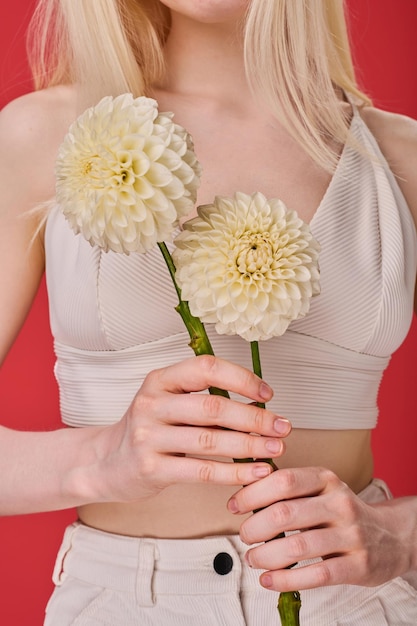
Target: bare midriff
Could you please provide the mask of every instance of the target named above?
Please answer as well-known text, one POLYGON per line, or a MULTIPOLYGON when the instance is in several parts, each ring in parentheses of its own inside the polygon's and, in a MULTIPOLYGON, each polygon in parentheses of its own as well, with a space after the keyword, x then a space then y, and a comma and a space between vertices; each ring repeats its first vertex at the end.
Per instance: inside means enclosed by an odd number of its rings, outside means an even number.
MULTIPOLYGON (((116 503, 92 504, 81 507, 78 512, 80 520, 86 525, 112 533, 141 537, 174 538, 193 538, 216 535, 236 534, 243 519, 240 515, 235 516, 228 512, 226 504, 231 495, 237 491, 239 487, 197 484, 176 484, 167 488, 156 496, 145 501, 130 503, 116 503)), ((373 465, 370 447, 371 432, 367 430, 319 430, 297 429, 286 440, 286 453, 276 461, 279 468, 307 466, 321 466, 332 470, 358 494, 371 480, 373 473, 373 465)))

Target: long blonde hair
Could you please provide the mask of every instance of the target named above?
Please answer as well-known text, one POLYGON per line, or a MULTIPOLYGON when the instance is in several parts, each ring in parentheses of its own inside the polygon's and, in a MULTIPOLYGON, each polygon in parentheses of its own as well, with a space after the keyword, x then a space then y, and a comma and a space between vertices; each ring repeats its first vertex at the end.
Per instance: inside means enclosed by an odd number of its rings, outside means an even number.
MULTIPOLYGON (((357 86, 349 43, 345 14, 344 0, 251 0, 244 26, 244 56, 248 80, 254 91, 269 107, 318 164, 331 171, 337 163, 337 145, 349 140, 349 121, 340 106, 340 89, 361 104, 370 104, 370 100, 357 86)), ((86 104, 94 104, 101 96, 130 92, 136 95, 146 94, 152 84, 159 80, 164 70, 163 46, 169 31, 169 12, 156 0, 39 0, 29 31, 28 52, 36 89, 64 83, 79 83, 86 104)))

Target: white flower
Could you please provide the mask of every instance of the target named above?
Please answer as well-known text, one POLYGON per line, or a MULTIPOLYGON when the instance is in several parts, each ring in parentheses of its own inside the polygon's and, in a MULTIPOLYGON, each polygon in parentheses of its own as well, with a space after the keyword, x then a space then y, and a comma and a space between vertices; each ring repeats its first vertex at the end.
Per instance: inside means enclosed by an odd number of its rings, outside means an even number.
POLYGON ((115 97, 105 97, 97 105, 86 110, 71 126, 60 148, 56 165, 56 188, 57 200, 73 230, 82 233, 91 244, 118 252, 144 252, 152 248, 156 243, 171 239, 179 218, 187 215, 194 207, 201 169, 195 155, 190 135, 183 128, 172 121, 172 113, 158 113, 157 101, 143 96, 135 99, 130 93, 115 97))
POLYGON ((260 193, 249 195, 237 192, 233 198, 216 197, 213 204, 199 207, 197 217, 185 223, 183 232, 176 237, 173 258, 177 269, 176 279, 182 291, 182 298, 189 302, 191 313, 206 323, 214 323, 218 334, 237 334, 249 341, 264 340, 284 333, 291 321, 303 316, 309 311, 311 297, 319 293, 318 251, 320 246, 314 239, 307 224, 300 219, 294 211, 289 211, 279 199, 268 200, 260 193))

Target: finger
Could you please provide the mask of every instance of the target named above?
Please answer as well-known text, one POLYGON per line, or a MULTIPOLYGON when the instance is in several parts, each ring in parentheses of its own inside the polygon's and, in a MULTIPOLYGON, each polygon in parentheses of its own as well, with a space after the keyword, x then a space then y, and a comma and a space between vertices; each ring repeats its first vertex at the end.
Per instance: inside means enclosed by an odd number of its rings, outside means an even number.
MULTIPOLYGON (((180 483, 198 483, 230 485, 248 484, 268 475, 272 470, 269 464, 260 462, 237 463, 229 462, 222 462, 209 459, 198 459, 187 457, 167 456, 155 457, 153 464, 148 462, 144 468, 150 480, 155 484, 165 485, 180 483)), ((146 481, 146 476, 142 470, 141 475, 146 481)))
POLYGON ((265 543, 248 550, 245 558, 251 567, 269 570, 286 568, 295 563, 312 559, 328 557, 332 555, 339 555, 353 550, 349 535, 340 529, 314 529, 314 530, 297 533, 265 543))
POLYGON ((266 479, 256 484, 245 487, 234 494, 228 503, 229 510, 234 513, 245 513, 268 506, 273 503, 278 501, 316 495, 338 488, 348 489, 334 473, 324 468, 316 467, 309 467, 305 468, 285 468, 273 473, 266 479))
POLYGON ((240 366, 210 355, 203 355, 185 360, 174 365, 151 372, 146 378, 142 387, 148 389, 154 388, 173 393, 178 393, 202 391, 211 387, 216 387, 237 393, 252 400, 260 402, 267 402, 272 398, 273 392, 269 386, 252 372, 240 366))
POLYGON ((240 538, 247 544, 257 543, 275 538, 279 533, 332 525, 344 525, 344 519, 338 515, 338 509, 332 506, 333 498, 326 494, 317 497, 303 498, 278 502, 264 508, 243 522, 240 529, 240 538))
MULTIPOLYGON (((323 587, 331 585, 348 584, 358 584, 358 571, 357 564, 354 557, 345 556, 328 559, 306 566, 290 569, 267 571, 260 576, 260 582, 263 587, 280 592, 292 591, 296 589, 301 591, 307 589, 323 587)), ((372 584, 370 580, 368 583, 366 577, 362 577, 361 584, 365 586, 372 584)))
POLYGON ((176 427, 168 427, 160 430, 160 435, 153 445, 162 453, 185 453, 189 455, 217 456, 242 459, 249 458, 267 458, 280 456, 284 450, 284 443, 278 438, 263 437, 215 428, 184 427, 180 428, 176 427))
POLYGON ((244 432, 249 432, 278 437, 287 436, 291 430, 291 423, 286 419, 278 416, 269 410, 253 405, 231 400, 220 396, 205 394, 185 395, 178 395, 159 398, 158 415, 167 423, 176 424, 180 423, 184 424, 216 426, 244 432))

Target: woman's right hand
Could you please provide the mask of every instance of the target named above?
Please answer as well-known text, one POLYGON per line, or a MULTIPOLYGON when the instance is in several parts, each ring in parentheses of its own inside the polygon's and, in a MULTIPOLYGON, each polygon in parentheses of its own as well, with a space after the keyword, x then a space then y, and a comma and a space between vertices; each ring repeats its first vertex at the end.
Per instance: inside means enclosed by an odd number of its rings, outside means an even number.
POLYGON ((125 502, 147 498, 155 495, 169 485, 177 483, 208 483, 228 485, 242 485, 249 484, 269 474, 272 468, 265 462, 243 463, 230 463, 231 459, 278 457, 285 449, 281 438, 289 434, 291 427, 289 422, 266 409, 257 408, 256 402, 267 402, 273 395, 271 388, 247 369, 213 356, 198 356, 171 366, 153 371, 148 375, 123 418, 115 425, 102 429, 99 438, 99 460, 94 469, 94 491, 100 491, 93 500, 125 502), (220 387, 247 397, 254 404, 249 404, 214 395, 194 393, 206 390, 212 386, 220 387), (199 457, 222 457, 217 459, 199 457))

